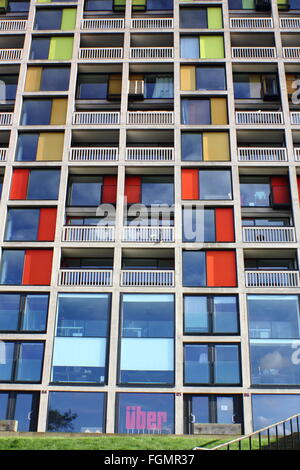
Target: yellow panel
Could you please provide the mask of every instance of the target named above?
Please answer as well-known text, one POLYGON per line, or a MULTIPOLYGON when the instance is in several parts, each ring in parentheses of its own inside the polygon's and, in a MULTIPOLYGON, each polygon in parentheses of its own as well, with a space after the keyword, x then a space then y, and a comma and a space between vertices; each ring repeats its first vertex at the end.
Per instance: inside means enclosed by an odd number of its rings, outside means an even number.
POLYGON ((289 94, 293 94, 296 90, 296 88, 293 88, 292 85, 295 80, 296 80, 296 76, 293 74, 286 74, 286 79, 287 93, 289 94))
POLYGON ((129 80, 131 81, 138 80, 144 80, 144 75, 142 74, 130 74, 129 76, 129 80))
POLYGON ((67 99, 63 98, 56 98, 52 100, 52 107, 50 123, 52 125, 61 125, 65 124, 66 120, 67 105, 68 101, 67 99))
POLYGON ((120 74, 116 75, 111 75, 109 78, 108 91, 108 95, 121 95, 122 81, 122 75, 120 74))
POLYGON ((228 123, 227 112, 227 103, 226 98, 211 98, 211 124, 218 125, 224 125, 228 123))
POLYGON ((222 132, 209 132, 211 133, 203 132, 203 157, 204 161, 229 161, 230 159, 229 138, 228 133, 222 132))
POLYGON ((55 132, 53 133, 40 133, 38 144, 36 159, 38 161, 61 161, 62 159, 63 148, 64 140, 64 132, 55 132))
POLYGON ((182 91, 194 91, 196 88, 196 71, 195 66, 191 65, 182 65, 180 68, 181 88, 182 91))
POLYGON ((35 67, 28 67, 26 77, 25 87, 25 91, 32 91, 32 92, 40 90, 42 67, 38 67, 34 66, 35 67))

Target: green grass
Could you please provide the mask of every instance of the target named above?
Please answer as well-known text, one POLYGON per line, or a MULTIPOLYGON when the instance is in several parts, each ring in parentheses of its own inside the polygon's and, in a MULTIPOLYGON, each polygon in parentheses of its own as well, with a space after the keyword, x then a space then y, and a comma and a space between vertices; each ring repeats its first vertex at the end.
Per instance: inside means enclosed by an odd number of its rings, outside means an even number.
POLYGON ((230 439, 216 439, 212 436, 199 437, 179 436, 116 436, 82 437, 18 437, 0 437, 0 450, 94 450, 191 450, 197 446, 209 448, 227 441, 230 439))

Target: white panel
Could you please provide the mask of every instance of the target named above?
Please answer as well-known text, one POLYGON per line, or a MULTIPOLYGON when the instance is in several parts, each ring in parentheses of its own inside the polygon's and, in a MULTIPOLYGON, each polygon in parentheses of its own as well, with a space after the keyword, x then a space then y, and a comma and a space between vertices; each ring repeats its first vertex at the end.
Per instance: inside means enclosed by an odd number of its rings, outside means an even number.
POLYGON ((53 366, 75 366, 82 367, 86 366, 93 367, 105 367, 106 351, 106 338, 91 338, 57 337, 55 340, 53 360, 53 366))
POLYGON ((173 339, 165 338, 122 338, 121 357, 121 370, 154 370, 159 371, 174 370, 174 343, 173 339))

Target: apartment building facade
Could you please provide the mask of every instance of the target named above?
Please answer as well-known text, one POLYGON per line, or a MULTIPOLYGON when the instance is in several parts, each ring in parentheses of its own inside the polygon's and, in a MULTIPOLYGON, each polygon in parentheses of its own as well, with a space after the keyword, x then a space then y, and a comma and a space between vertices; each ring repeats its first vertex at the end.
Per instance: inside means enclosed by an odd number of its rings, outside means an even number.
POLYGON ((219 432, 236 434, 247 433, 300 412, 299 250, 300 246, 300 209, 299 205, 300 151, 300 9, 300 0, 136 0, 20 1, 0 0, 0 168, 1 177, 0 232, 0 419, 17 420, 19 431, 197 434, 219 432))

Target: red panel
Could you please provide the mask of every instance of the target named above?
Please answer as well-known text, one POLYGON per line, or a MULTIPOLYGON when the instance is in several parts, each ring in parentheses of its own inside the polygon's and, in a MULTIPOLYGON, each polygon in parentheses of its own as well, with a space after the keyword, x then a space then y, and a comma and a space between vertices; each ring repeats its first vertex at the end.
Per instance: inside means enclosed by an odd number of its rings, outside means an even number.
POLYGON ((237 283, 236 274, 236 260, 234 251, 207 251, 206 254, 207 283, 207 287, 235 287, 237 283))
POLYGON ((26 250, 25 256, 22 285, 50 285, 51 279, 52 266, 53 250, 26 250))
POLYGON ((10 199, 13 200, 25 200, 27 196, 27 191, 29 175, 30 170, 28 169, 15 169, 13 172, 11 187, 10 194, 10 199))
POLYGON ((288 177, 284 176, 273 176, 275 177, 271 177, 272 197, 273 206, 274 205, 285 205, 285 206, 290 204, 290 200, 289 183, 288 177))
POLYGON ((234 242, 235 240, 234 225, 233 208, 216 208, 215 213, 216 238, 216 242, 234 242))
POLYGON ((199 173, 198 169, 182 169, 182 200, 195 200, 199 199, 199 173))
POLYGON ((56 222, 57 210, 56 208, 41 208, 40 210, 40 214, 38 232, 38 241, 54 241, 55 235, 56 222))
POLYGON ((125 179, 125 198, 127 198, 127 203, 140 203, 141 201, 141 177, 139 176, 127 176, 125 179))
POLYGON ((108 203, 112 204, 116 203, 117 191, 117 176, 104 176, 103 181, 102 202, 103 203, 108 203))

